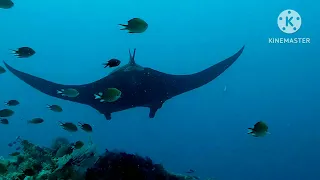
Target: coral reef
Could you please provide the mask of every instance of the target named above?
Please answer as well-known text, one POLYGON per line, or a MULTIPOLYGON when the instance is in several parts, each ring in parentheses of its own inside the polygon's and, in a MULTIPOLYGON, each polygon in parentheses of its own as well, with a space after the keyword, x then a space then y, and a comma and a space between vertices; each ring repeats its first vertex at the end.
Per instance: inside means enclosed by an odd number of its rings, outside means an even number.
POLYGON ((52 148, 42 147, 33 144, 26 140, 21 140, 20 143, 22 147, 22 151, 19 156, 12 157, 12 159, 0 161, 0 179, 21 180, 27 179, 34 180, 57 180, 62 179, 66 180, 70 179, 74 180, 78 180, 84 179, 85 170, 89 167, 92 166, 98 157, 95 154, 95 146, 90 143, 82 148, 81 149, 73 150, 70 143, 60 138, 54 141, 52 148))
POLYGON ((96 150, 96 146, 91 142, 79 149, 72 148, 72 144, 63 138, 57 138, 53 143, 52 148, 42 147, 38 146, 26 140, 21 140, 20 142, 22 149, 20 154, 9 159, 0 159, 0 180, 132 180, 136 179, 143 180, 191 180, 196 178, 182 175, 177 175, 167 172, 162 165, 156 164, 148 157, 144 158, 138 155, 130 154, 123 152, 115 152, 107 151, 98 157, 96 150))
POLYGON ((177 175, 167 172, 161 164, 156 164, 148 157, 144 158, 138 155, 130 154, 123 152, 114 152, 106 151, 97 161, 94 166, 88 169, 85 176, 85 180, 91 180, 95 179, 100 180, 180 180, 195 179, 192 177, 180 175, 177 175))

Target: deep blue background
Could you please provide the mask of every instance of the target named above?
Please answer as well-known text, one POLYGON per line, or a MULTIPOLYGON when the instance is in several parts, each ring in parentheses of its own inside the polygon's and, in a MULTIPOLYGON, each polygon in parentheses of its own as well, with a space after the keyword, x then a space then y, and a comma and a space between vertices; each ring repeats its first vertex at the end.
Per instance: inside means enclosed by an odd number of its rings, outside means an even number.
POLYGON ((118 0, 110 2, 103 0, 16 0, 14 8, 8 10, 0 9, 0 58, 19 70, 59 83, 70 84, 82 84, 94 81, 107 75, 112 70, 104 69, 100 64, 113 57, 121 59, 124 65, 128 60, 128 48, 137 48, 136 60, 138 64, 172 74, 185 74, 197 72, 234 54, 242 45, 246 45, 244 52, 237 62, 221 76, 211 83, 194 91, 179 96, 165 103, 154 119, 148 119, 148 108, 138 108, 112 114, 113 120, 107 121, 95 110, 84 105, 64 101, 42 94, 20 81, 9 72, 0 75, 0 103, 12 99, 18 99, 22 104, 14 109, 16 113, 10 120, 10 126, 0 125, 0 154, 4 156, 13 151, 6 145, 19 135, 38 144, 47 145, 57 136, 64 136, 70 139, 87 141, 88 135, 81 131, 76 133, 68 133, 58 126, 58 121, 86 122, 94 125, 93 141, 98 145, 100 152, 106 148, 124 150, 150 156, 158 162, 162 162, 169 170, 182 173, 190 168, 197 170, 197 175, 204 177, 216 177, 220 180, 320 180, 320 121, 319 44, 319 18, 317 2, 309 0, 271 0, 262 2, 229 0, 175 1, 118 0), (300 30, 294 34, 288 35, 279 30, 276 22, 279 13, 286 9, 293 9, 299 12, 302 18, 302 25, 300 30), (149 28, 144 34, 129 34, 120 30, 118 25, 134 17, 140 17, 148 22, 149 28), (246 134, 248 128, 261 119, 268 123, 271 134, 263 138, 255 138, 246 134), (310 37, 312 44, 268 44, 268 37, 310 37), (17 48, 23 46, 31 46, 38 53, 29 59, 17 59, 10 55, 8 49, 17 48), (54 113, 46 109, 46 104, 60 104, 64 109, 64 113, 54 113), (41 125, 27 125, 26 120, 42 116, 46 122, 41 125), (228 91, 223 91, 225 84, 228 91))

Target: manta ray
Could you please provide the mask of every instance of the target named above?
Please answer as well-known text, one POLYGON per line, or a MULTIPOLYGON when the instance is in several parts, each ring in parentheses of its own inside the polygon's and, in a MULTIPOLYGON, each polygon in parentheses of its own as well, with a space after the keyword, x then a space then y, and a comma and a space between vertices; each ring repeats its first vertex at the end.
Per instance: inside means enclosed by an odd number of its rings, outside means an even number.
POLYGON ((31 75, 15 69, 6 63, 4 63, 8 70, 24 82, 36 89, 50 96, 91 106, 105 116, 107 120, 111 120, 111 114, 132 108, 139 107, 146 107, 150 109, 149 118, 154 118, 157 112, 166 101, 176 96, 203 86, 216 78, 220 75, 227 69, 237 60, 244 50, 244 45, 240 50, 230 57, 199 72, 188 75, 174 75, 165 73, 146 67, 138 65, 135 60, 136 48, 132 54, 129 49, 129 63, 115 70, 105 77, 101 79, 91 83, 79 85, 67 85, 51 82, 42 78, 31 75), (94 94, 105 91, 108 88, 116 88, 122 92, 121 96, 116 102, 101 102, 95 98, 94 94), (57 93, 57 90, 67 89, 72 88, 78 90, 79 94, 77 97, 73 97, 63 96, 57 93))

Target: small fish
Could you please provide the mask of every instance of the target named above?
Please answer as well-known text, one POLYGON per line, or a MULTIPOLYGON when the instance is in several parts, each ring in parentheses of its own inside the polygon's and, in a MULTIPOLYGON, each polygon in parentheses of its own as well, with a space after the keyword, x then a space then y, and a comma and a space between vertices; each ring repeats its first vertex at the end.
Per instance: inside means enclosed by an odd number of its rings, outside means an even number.
POLYGON ((55 112, 61 112, 64 110, 58 105, 47 105, 47 108, 55 112))
POLYGON ((118 24, 125 27, 121 29, 119 30, 128 30, 128 33, 143 33, 148 28, 148 24, 143 20, 139 18, 134 18, 129 20, 127 25, 123 24, 118 24))
POLYGON ((45 121, 41 118, 34 118, 32 119, 28 121, 26 121, 30 124, 40 124, 44 122, 45 121))
POLYGON ((8 155, 10 156, 16 156, 20 155, 20 152, 14 152, 10 154, 8 155))
POLYGON ((24 170, 23 169, 23 174, 27 176, 32 176, 36 175, 35 169, 34 171, 32 168, 28 168, 24 170))
POLYGON ((91 125, 84 123, 82 123, 78 122, 78 126, 83 130, 86 132, 88 132, 88 133, 93 131, 92 127, 91 126, 91 125))
POLYGON ((224 87, 224 92, 228 91, 227 90, 227 86, 224 87))
POLYGON ((11 147, 14 145, 12 143, 8 143, 8 146, 11 147))
POLYGON ((121 61, 117 59, 109 59, 111 60, 107 61, 108 62, 103 64, 105 69, 107 67, 109 66, 110 67, 115 67, 120 65, 121 61))
POLYGON ((15 149, 18 151, 22 148, 20 146, 15 149))
POLYGON ((103 93, 101 92, 97 93, 99 94, 94 94, 95 99, 99 99, 101 103, 102 102, 114 102, 116 101, 121 97, 122 93, 121 91, 116 88, 110 88, 106 89, 103 93))
POLYGON ((3 109, 1 110, 0 111, 0 117, 9 117, 13 115, 14 113, 15 112, 9 109, 3 109))
POLYGON ((0 68, 0 74, 2 74, 6 72, 6 68, 5 70, 1 65, 0 68))
POLYGON ((196 171, 192 169, 188 169, 190 170, 186 171, 186 173, 194 173, 196 171))
POLYGON ((267 124, 261 121, 260 121, 256 123, 253 128, 248 128, 248 134, 250 134, 255 137, 262 137, 266 135, 267 134, 271 134, 268 132, 268 128, 267 124))
POLYGON ((5 101, 5 105, 10 106, 16 106, 20 104, 19 101, 15 100, 10 100, 6 102, 5 101))
POLYGON ((16 57, 21 58, 28 58, 35 54, 36 53, 32 48, 28 47, 21 47, 16 50, 12 50, 13 53, 16 57))
POLYGON ((70 88, 66 89, 57 90, 57 94, 62 94, 60 95, 65 96, 73 98, 78 96, 79 94, 79 93, 76 89, 70 88))
POLYGON ((5 9, 9 9, 13 7, 14 5, 14 3, 10 0, 0 0, 0 8, 5 9))
POLYGON ((9 123, 8 119, 0 119, 0 123, 3 124, 8 125, 6 124, 10 124, 9 123))
POLYGON ((60 122, 60 127, 61 125, 63 129, 70 132, 76 132, 78 129, 76 125, 70 122, 68 122, 64 123, 60 122))
POLYGON ((84 145, 84 143, 82 141, 78 141, 73 144, 74 149, 79 149, 83 147, 84 145))

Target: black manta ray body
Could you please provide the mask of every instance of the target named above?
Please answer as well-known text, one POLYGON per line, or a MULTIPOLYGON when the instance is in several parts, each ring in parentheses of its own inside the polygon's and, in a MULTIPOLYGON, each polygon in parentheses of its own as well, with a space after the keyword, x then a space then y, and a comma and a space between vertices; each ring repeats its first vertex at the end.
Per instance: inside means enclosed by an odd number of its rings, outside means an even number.
POLYGON ((109 120, 111 119, 111 113, 125 110, 136 107, 146 107, 150 108, 149 117, 153 118, 158 110, 162 107, 163 103, 176 96, 200 87, 208 83, 213 80, 221 74, 233 64, 243 52, 244 45, 239 51, 230 57, 204 70, 194 74, 188 75, 171 75, 149 68, 140 66, 135 63, 135 49, 132 56, 129 49, 130 59, 128 64, 114 71, 107 76, 97 81, 88 84, 78 85, 65 85, 52 82, 46 80, 17 70, 5 63, 6 67, 16 76, 20 79, 34 88, 50 96, 83 104, 89 105, 97 110, 109 120), (122 93, 121 97, 116 102, 102 102, 98 99, 95 99, 94 95, 100 92, 104 92, 108 88, 118 88, 122 93), (63 96, 57 93, 57 90, 67 89, 72 88, 78 90, 79 94, 77 97, 73 97, 63 96))

